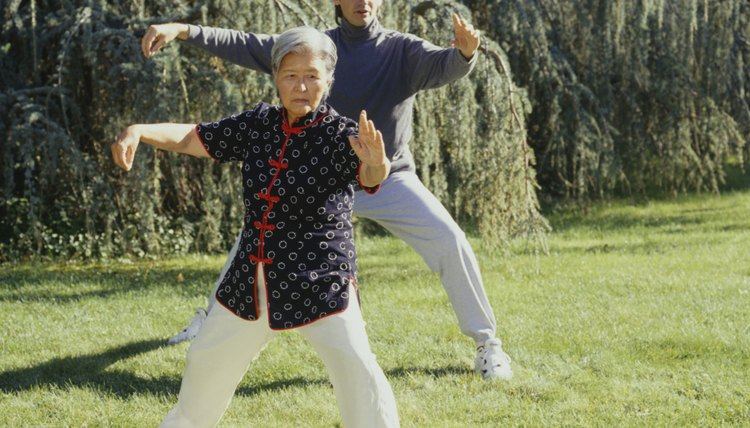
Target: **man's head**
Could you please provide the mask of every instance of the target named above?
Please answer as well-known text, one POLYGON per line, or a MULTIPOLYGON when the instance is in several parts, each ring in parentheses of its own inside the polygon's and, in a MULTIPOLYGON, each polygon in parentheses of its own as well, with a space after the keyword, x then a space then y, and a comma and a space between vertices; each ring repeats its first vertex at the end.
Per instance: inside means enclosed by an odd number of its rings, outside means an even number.
POLYGON ((358 27, 363 27, 368 25, 378 16, 383 0, 334 0, 334 4, 336 9, 336 20, 339 24, 341 18, 345 19, 351 24, 358 27))

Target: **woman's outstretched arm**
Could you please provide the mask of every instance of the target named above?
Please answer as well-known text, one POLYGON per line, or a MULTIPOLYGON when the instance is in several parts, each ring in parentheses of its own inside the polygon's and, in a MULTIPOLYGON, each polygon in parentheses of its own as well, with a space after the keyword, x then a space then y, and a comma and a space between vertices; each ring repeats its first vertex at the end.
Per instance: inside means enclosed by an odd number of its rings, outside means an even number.
POLYGON ((119 166, 127 171, 131 169, 136 151, 140 142, 149 144, 160 150, 182 153, 198 157, 209 157, 196 132, 194 124, 185 124, 163 123, 161 124, 137 124, 127 127, 120 133, 111 147, 114 161, 119 166))

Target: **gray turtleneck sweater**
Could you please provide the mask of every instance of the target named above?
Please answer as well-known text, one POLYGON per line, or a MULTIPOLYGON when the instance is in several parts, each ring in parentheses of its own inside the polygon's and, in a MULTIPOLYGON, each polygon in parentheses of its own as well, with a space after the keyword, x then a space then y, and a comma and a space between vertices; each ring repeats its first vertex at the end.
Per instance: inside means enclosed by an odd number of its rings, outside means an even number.
MULTIPOLYGON (((341 25, 325 32, 334 42, 338 51, 338 60, 334 75, 334 82, 328 101, 341 115, 357 119, 361 110, 366 110, 369 117, 383 134, 387 156, 392 161, 391 172, 403 170, 415 171, 414 161, 408 146, 412 133, 412 111, 416 93, 420 90, 439 87, 468 74, 476 62, 478 54, 468 62, 456 48, 440 48, 416 36, 382 28, 376 19, 365 27, 355 27, 343 19, 341 25)), ((271 74, 271 49, 277 36, 190 25, 188 43, 201 47, 219 57, 245 67, 271 74)))

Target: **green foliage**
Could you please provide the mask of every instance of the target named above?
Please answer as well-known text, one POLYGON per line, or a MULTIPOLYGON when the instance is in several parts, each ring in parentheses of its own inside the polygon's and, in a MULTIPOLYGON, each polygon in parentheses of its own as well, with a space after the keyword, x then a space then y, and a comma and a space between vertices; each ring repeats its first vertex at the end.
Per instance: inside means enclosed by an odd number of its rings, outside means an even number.
MULTIPOLYGON (((275 101, 275 91, 269 77, 215 60, 200 50, 174 42, 149 61, 140 54, 140 37, 151 22, 177 21, 273 33, 303 23, 323 28, 335 25, 330 2, 272 0, 205 2, 109 2, 81 0, 71 2, 12 1, 3 7, 0 59, 0 136, 3 146, 0 161, 0 261, 35 255, 63 257, 108 257, 122 254, 149 255, 226 249, 242 224, 241 187, 236 166, 223 166, 152 150, 146 145, 139 149, 134 170, 126 174, 115 168, 108 147, 119 131, 129 124, 169 121, 188 122, 216 119, 242 110, 260 100, 275 101)), ((479 73, 435 94, 426 94, 417 107, 421 114, 414 145, 422 178, 458 217, 478 225, 487 242, 496 243, 519 231, 543 230, 543 221, 538 213, 534 190, 533 156, 525 145, 525 96, 512 84, 509 70, 500 70, 496 63, 481 60, 479 73), (482 105, 489 90, 496 95, 495 115, 488 115, 482 105), (430 133, 427 115, 449 119, 430 133), (453 114, 453 96, 460 97, 462 108, 458 115, 453 114), (516 110, 516 122, 509 121, 511 107, 516 110), (468 198, 480 192, 488 198, 468 198)), ((384 9, 384 24, 405 30, 408 25, 430 25, 431 31, 414 30, 442 45, 451 37, 451 22, 444 16, 451 3, 440 4, 441 16, 412 18, 411 4, 387 3, 384 9)))
POLYGON ((750 134, 750 111, 747 98, 750 54, 750 5, 744 0, 719 1, 713 0, 674 2, 666 0, 642 0, 636 1, 592 0, 584 2, 545 0, 467 0, 482 28, 509 51, 512 68, 521 86, 527 87, 533 106, 529 129, 530 143, 537 153, 540 182, 547 193, 578 198, 599 197, 618 190, 642 194, 654 189, 668 192, 717 191, 724 178, 727 159, 737 155, 745 164, 750 134))
MULTIPOLYGON (((725 180, 728 160, 744 168, 750 153, 750 78, 750 5, 744 1, 689 0, 678 5, 666 0, 615 1, 504 0, 385 2, 381 17, 386 26, 415 33, 441 46, 452 40, 451 11, 470 16, 485 34, 477 68, 470 76, 443 88, 418 94, 413 147, 420 177, 463 225, 475 224, 485 243, 498 244, 519 233, 535 236, 540 243, 547 225, 538 212, 537 179, 545 197, 585 200, 623 192, 642 195, 656 192, 717 191, 725 180)), ((141 148, 135 171, 126 174, 115 169, 107 147, 124 126, 136 122, 212 120, 237 112, 260 100, 275 100, 275 91, 269 78, 211 58, 200 50, 173 42, 153 59, 145 60, 139 52, 139 38, 149 23, 178 21, 272 33, 303 23, 321 28, 335 26, 330 2, 322 0, 270 0, 203 2, 110 2, 83 0, 63 3, 15 0, 3 3, 0 42, 0 260, 41 255, 81 257, 225 250, 240 226, 242 213, 237 169, 141 148)))
MULTIPOLYGON (((8 40, 10 57, 17 66, 3 73, 14 71, 0 95, 3 179, 0 209, 0 247, 3 258, 36 255, 87 257, 132 253, 136 254, 217 249, 236 232, 241 214, 233 202, 238 188, 229 168, 213 170, 215 166, 146 149, 139 153, 138 166, 130 175, 116 171, 110 158, 109 144, 125 125, 136 122, 179 121, 221 117, 230 105, 236 109, 243 104, 237 85, 225 85, 221 73, 204 58, 196 59, 196 52, 182 56, 176 44, 152 62, 143 60, 135 30, 143 30, 147 24, 137 4, 111 6, 104 2, 81 2, 38 6, 17 2, 6 5, 5 15, 15 17, 3 26, 3 41, 8 40), (198 103, 190 98, 205 94, 218 98, 216 102, 198 103), (201 68, 192 64, 205 63, 201 68)), ((156 14, 183 13, 190 17, 191 12, 176 4, 163 4, 156 14)))

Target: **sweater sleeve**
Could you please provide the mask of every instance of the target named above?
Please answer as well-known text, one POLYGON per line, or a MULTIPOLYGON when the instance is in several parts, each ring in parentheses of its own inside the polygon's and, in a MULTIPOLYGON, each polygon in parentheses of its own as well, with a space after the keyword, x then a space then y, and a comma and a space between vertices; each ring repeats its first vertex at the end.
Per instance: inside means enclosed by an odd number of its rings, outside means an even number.
POLYGON ((457 48, 442 48, 415 36, 407 35, 404 41, 404 49, 405 69, 414 71, 407 74, 410 88, 415 92, 424 89, 431 89, 445 85, 466 75, 473 69, 477 61, 478 52, 468 61, 457 48))
POLYGON ((218 57, 244 67, 269 74, 272 70, 271 63, 271 49, 278 36, 274 35, 248 33, 235 30, 189 25, 189 32, 186 42, 192 45, 200 47, 218 57))

